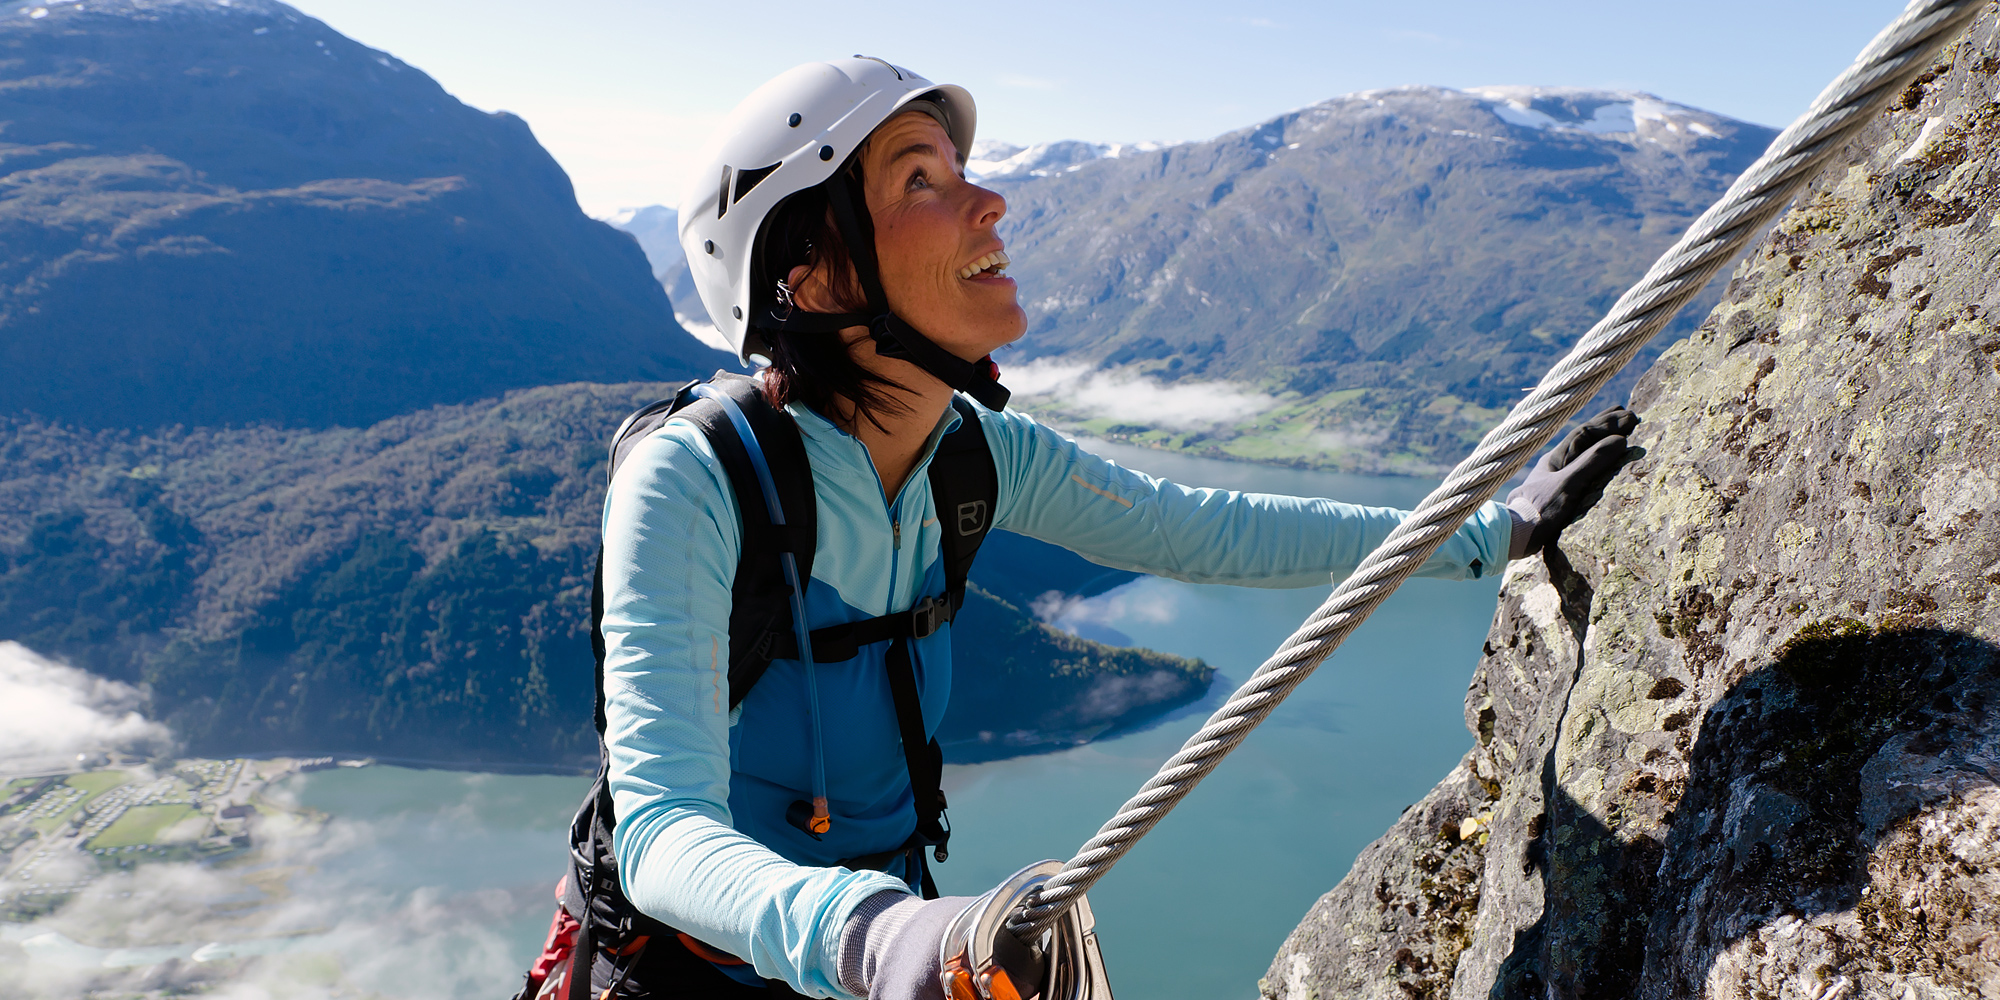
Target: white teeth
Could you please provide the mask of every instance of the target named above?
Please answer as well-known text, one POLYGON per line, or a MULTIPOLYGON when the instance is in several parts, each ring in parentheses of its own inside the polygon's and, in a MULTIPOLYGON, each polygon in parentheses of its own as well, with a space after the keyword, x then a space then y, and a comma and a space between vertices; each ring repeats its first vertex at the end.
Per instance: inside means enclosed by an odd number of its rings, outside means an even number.
POLYGON ((968 279, 981 272, 990 268, 996 276, 1003 273, 1010 262, 1008 256, 1002 251, 993 251, 961 269, 958 276, 963 279, 968 279))

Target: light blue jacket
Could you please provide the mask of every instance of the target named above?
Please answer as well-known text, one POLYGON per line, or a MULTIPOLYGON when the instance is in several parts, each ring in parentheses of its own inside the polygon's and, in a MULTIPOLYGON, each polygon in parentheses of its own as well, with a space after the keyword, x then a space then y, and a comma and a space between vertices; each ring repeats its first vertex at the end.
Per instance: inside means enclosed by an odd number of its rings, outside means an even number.
MULTIPOLYGON (((886 642, 818 670, 832 830, 817 842, 784 821, 787 804, 810 796, 810 731, 800 662, 775 661, 735 712, 728 709, 728 621, 742 529, 729 477, 700 431, 676 419, 637 444, 611 483, 603 520, 605 685, 611 787, 618 817, 613 843, 628 896, 641 910, 812 996, 843 996, 836 967, 841 931, 851 910, 872 893, 910 888, 897 874, 833 867, 836 860, 894 849, 915 829, 913 801, 883 664, 886 642)), ((1063 546, 1099 563, 1194 582, 1281 588, 1323 586, 1347 573, 1405 517, 1400 511, 1309 499, 1184 487, 1120 467, 1018 413, 977 410, 1000 478, 994 525, 1063 546)), ((812 629, 899 611, 944 589, 927 471, 931 447, 960 420, 949 408, 897 498, 888 502, 864 444, 808 409, 793 405, 818 492, 818 540, 806 610, 812 629)), ((1420 576, 1475 578, 1504 567, 1511 525, 1504 507, 1489 503, 1438 549, 1420 576)), ((945 712, 952 678, 948 627, 913 646, 926 730, 934 733, 945 712)))

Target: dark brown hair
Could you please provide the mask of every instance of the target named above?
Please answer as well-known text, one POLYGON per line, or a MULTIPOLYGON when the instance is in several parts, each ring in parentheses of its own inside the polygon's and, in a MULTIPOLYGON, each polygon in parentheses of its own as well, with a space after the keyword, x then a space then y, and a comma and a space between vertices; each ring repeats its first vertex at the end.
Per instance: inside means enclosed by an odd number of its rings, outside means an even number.
MULTIPOLYGON (((764 393, 774 407, 797 401, 832 419, 843 415, 836 401, 844 400, 858 418, 864 418, 886 431, 877 415, 908 412, 908 405, 891 394, 907 388, 860 365, 837 333, 812 333, 765 328, 761 331, 771 365, 764 374, 764 393)), ((834 222, 823 184, 794 194, 773 210, 760 243, 760 273, 774 310, 782 316, 794 308, 788 290, 780 291, 793 268, 803 265, 824 280, 838 311, 863 313, 868 307, 845 241, 834 222)), ((843 183, 847 174, 858 176, 858 165, 851 165, 827 183, 843 183)))

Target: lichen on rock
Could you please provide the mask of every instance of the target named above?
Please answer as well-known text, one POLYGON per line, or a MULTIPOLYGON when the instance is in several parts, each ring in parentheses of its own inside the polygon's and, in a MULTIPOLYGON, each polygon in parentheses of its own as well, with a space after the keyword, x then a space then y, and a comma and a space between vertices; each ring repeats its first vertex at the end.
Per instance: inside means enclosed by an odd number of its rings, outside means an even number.
POLYGON ((1546 558, 1514 564, 1465 704, 1476 747, 1311 909, 1259 985, 1269 1000, 1394 997, 2000 997, 2000 454, 2000 327, 2000 75, 1991 10, 1830 166, 1738 268, 1727 295, 1697 334, 1667 351, 1634 390, 1642 454, 1546 558))

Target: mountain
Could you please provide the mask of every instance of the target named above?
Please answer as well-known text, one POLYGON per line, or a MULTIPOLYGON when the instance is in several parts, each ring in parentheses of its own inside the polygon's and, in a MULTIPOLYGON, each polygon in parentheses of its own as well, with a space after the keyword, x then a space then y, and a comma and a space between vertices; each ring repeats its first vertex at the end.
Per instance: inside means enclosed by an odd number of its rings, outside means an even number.
POLYGON ((995 140, 976 140, 968 158, 966 169, 968 178, 980 183, 1006 178, 1044 177, 1063 172, 1072 172, 1092 161, 1164 149, 1164 144, 1148 142, 1130 144, 1063 141, 1036 144, 1024 147, 995 140))
MULTIPOLYGON (((1025 339, 999 357, 1020 407, 1099 436, 1220 457, 1395 473, 1436 474, 1452 465, 1775 136, 1775 131, 1639 93, 1543 87, 1410 87, 1338 97, 1202 143, 1129 145, 1072 141, 1022 146, 983 139, 971 150, 967 174, 1009 199, 1001 229, 1031 322, 1025 339)), ((702 316, 677 245, 653 259, 685 324, 702 316)), ((1691 317, 1671 327, 1647 357, 1694 328, 1691 317)), ((1721 295, 1718 281, 1687 315, 1696 318, 1721 295)), ((1630 391, 1629 377, 1606 390, 1608 400, 1630 391)))
POLYGON ((727 342, 716 329, 697 293, 685 255, 678 241, 677 211, 663 206, 656 205, 621 211, 605 221, 613 227, 630 234, 638 241, 658 281, 671 301, 676 322, 705 344, 719 351, 730 351, 727 342))
MULTIPOLYGON (((601 506, 604 439, 625 413, 682 380, 737 365, 682 330, 644 252, 672 253, 673 213, 656 209, 621 219, 638 237, 582 215, 566 177, 518 118, 466 108, 422 73, 270 0, 97 0, 0 12, 0 313, 0 613, 0 635, 148 688, 152 710, 198 751, 322 750, 453 760, 577 762, 589 757, 588 570, 601 506)), ((1026 538, 995 533, 959 625, 968 692, 942 730, 960 760, 1063 744, 1200 696, 1213 673, 1200 662, 1101 645, 1046 628, 1025 609, 1046 590, 1096 593, 1132 578, 1026 538)))
POLYGON ((1693 336, 1670 348, 1637 384, 1641 457, 1546 557, 1512 566, 1464 708, 1474 747, 1451 773, 1367 850, 1285 941, 1260 989, 1268 1000, 1448 998, 1963 998, 2000 996, 2000 499, 2000 336, 1993 262, 2000 253, 2000 111, 1990 98, 2000 81, 2000 19, 1990 9, 1830 164, 1735 273, 1727 297, 1693 336))
POLYGON ((495 396, 509 389, 577 380, 622 381, 692 377, 733 363, 685 335, 633 241, 579 211, 569 180, 518 117, 468 108, 419 71, 272 0, 97 0, 0 11, 0 277, 0 410, 94 427, 268 423, 303 427, 364 426, 413 409, 495 396))
MULTIPOLYGON (((361 428, 314 430, 269 426, 96 431, 20 418, 0 418, 0 635, 114 678, 147 685, 151 713, 168 721, 195 752, 341 752, 452 760, 580 762, 592 756, 589 582, 604 494, 605 436, 627 412, 673 389, 658 383, 546 386, 472 404, 428 408, 361 428)), ((1048 589, 1091 595, 1133 578, 1044 543, 996 531, 983 548, 955 644, 960 691, 940 732, 953 760, 979 759, 1075 742, 1114 724, 1147 718, 1204 694, 1214 671, 1197 660, 1102 645, 1048 628, 1024 610, 1048 589)))
MULTIPOLYGON (((1007 366, 1031 360, 1027 405, 1053 411, 1094 432, 1226 456, 1396 472, 1435 473, 1453 463, 1775 135, 1771 130, 1635 93, 1549 88, 1410 88, 1349 94, 1208 141, 1084 158, 1074 149, 1062 169, 1028 169, 985 177, 1011 204, 1002 229, 1030 318, 1029 332, 1007 366), (1169 401, 1185 390, 1180 421, 1130 419, 1122 399, 1148 391, 1169 401), (1220 388, 1230 400, 1217 417, 1201 422, 1199 401, 1220 388), (1089 390, 1110 382, 1126 388, 1094 403, 1089 390)), ((1686 334, 1687 320, 1662 340, 1686 334)))

